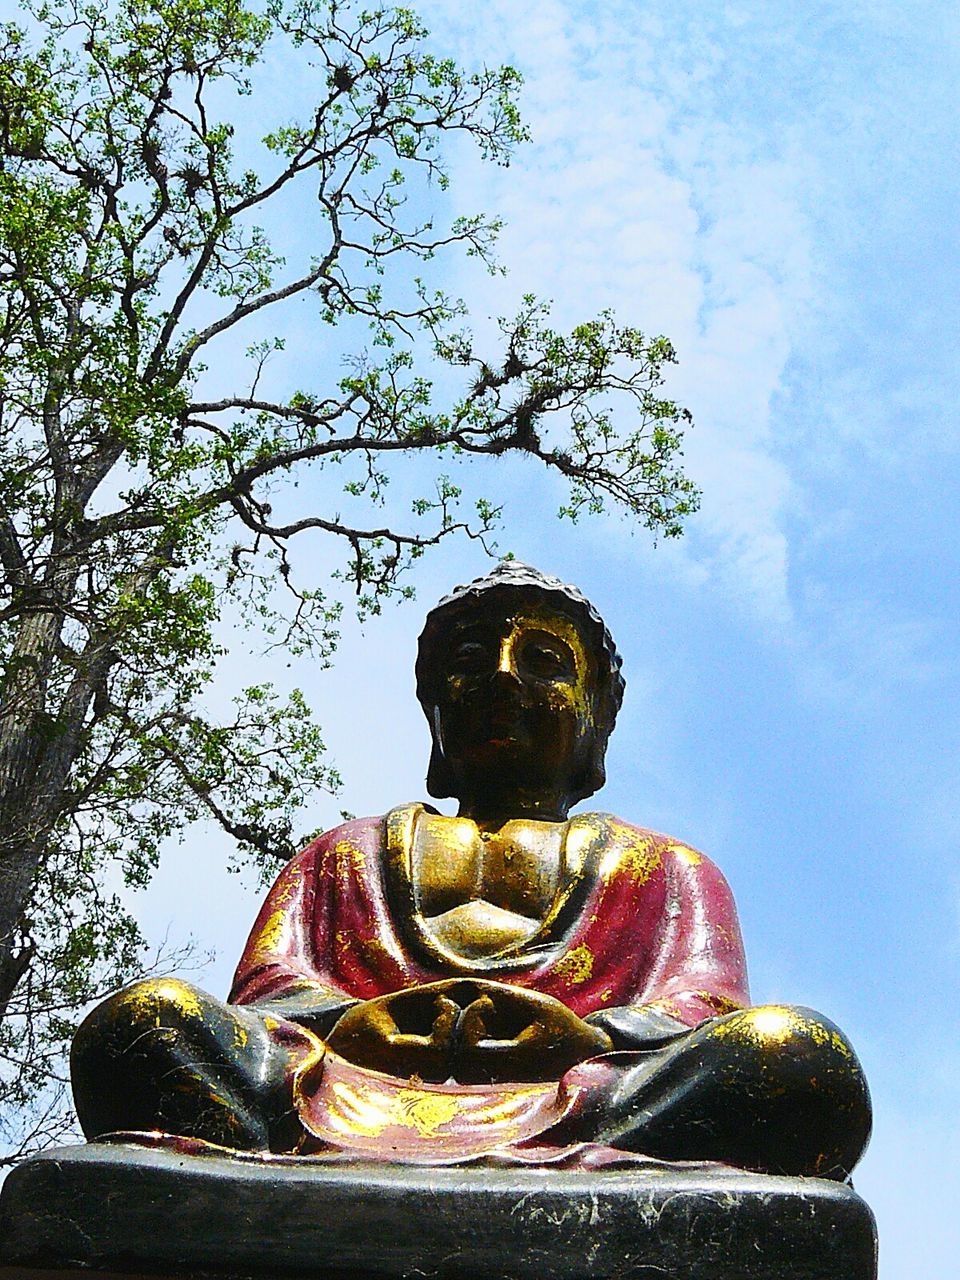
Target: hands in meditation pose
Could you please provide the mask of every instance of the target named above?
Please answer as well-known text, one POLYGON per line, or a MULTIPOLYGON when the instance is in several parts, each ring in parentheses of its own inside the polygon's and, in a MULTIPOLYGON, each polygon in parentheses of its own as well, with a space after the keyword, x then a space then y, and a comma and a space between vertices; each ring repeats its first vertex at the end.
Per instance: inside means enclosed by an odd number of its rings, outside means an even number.
POLYGON ((73 1057, 74 1093, 83 1131, 92 1138, 119 1131, 173 1135, 239 1149, 442 1163, 489 1155, 544 1163, 583 1155, 720 1161, 762 1171, 846 1178, 865 1146, 871 1121, 867 1088, 851 1044, 828 1019, 794 1006, 750 1007, 736 910, 724 878, 703 854, 680 842, 599 812, 568 816, 570 808, 604 784, 604 753, 624 690, 619 657, 603 621, 578 591, 512 561, 446 598, 428 616, 417 663, 418 693, 434 737, 427 788, 436 797, 456 796, 459 815, 447 817, 423 805, 404 805, 379 818, 350 821, 318 838, 286 866, 264 904, 238 967, 228 1004, 174 979, 137 983, 96 1008, 77 1033, 73 1057))

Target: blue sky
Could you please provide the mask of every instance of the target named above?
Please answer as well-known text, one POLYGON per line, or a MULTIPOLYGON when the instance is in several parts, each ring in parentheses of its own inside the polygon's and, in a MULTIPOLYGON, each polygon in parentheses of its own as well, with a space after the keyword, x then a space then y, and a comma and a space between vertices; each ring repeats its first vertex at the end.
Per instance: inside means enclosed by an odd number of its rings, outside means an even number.
MULTIPOLYGON (((437 0, 419 6, 441 49, 468 63, 510 61, 527 77, 523 108, 534 137, 508 170, 490 169, 465 150, 453 152, 452 198, 459 209, 502 213, 505 281, 454 262, 443 282, 467 298, 480 337, 529 290, 553 299, 558 320, 569 325, 611 305, 622 320, 671 336, 682 360, 669 389, 695 412, 685 458, 705 497, 682 542, 655 547, 612 517, 565 528, 553 518, 562 493, 533 468, 504 464, 476 481, 507 504, 502 548, 580 585, 602 610, 624 655, 627 701, 608 759, 609 785, 593 804, 703 847, 727 873, 740 906, 755 1000, 811 1004, 841 1023, 859 1049, 875 1094, 876 1135, 855 1181, 880 1218, 882 1280, 936 1280, 954 1274, 960 1245, 960 1036, 956 1008, 960 976, 960 844, 957 454, 956 180, 960 19, 954 5, 872 2, 587 4, 556 0, 465 6, 437 0)), ((371 814, 422 795, 429 740, 413 696, 412 662, 423 611, 453 583, 485 571, 482 554, 465 545, 439 552, 417 572, 418 599, 361 628, 349 622, 335 673, 277 668, 309 692, 347 785, 336 802, 320 797, 306 825, 334 824, 339 808, 371 814)), ((222 994, 256 908, 254 889, 219 872, 218 842, 199 830, 168 857, 152 889, 137 900, 154 936, 194 934, 219 952, 203 983, 222 994)), ((259 678, 264 664, 235 646, 224 678, 259 678)), ((300 319, 291 337, 299 361, 312 358, 313 330, 300 319)), ((331 553, 319 544, 309 552, 320 571, 331 553)))

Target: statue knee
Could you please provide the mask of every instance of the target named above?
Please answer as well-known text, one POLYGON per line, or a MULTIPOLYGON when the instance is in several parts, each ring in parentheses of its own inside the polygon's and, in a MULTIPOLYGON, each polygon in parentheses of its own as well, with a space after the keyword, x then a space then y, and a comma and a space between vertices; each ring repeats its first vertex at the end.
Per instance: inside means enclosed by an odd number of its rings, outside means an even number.
POLYGON ((755 1119, 759 1133, 765 1130, 770 1139, 771 1152, 760 1158, 758 1166, 833 1177, 844 1176, 855 1164, 867 1142, 871 1126, 870 1098, 863 1071, 851 1043, 835 1024, 810 1008, 778 1005, 754 1007, 718 1020, 711 1028, 710 1036, 734 1051, 728 1064, 759 1110, 755 1119), (781 1168, 768 1161, 786 1157, 787 1162, 781 1168))
POLYGON ((757 1060, 765 1078, 775 1085, 779 1074, 788 1073, 794 1085, 807 1078, 814 1089, 819 1087, 821 1077, 841 1076, 862 1081, 862 1070, 852 1045, 842 1031, 826 1017, 807 1007, 780 1005, 757 1006, 728 1015, 710 1024, 710 1038, 734 1043, 741 1054, 757 1060))
MULTIPOLYGON (((83 1022, 75 1035, 71 1053, 71 1074, 76 1112, 88 1138, 116 1130, 171 1127, 165 1122, 188 1095, 202 1091, 196 1064, 210 1057, 205 1028, 208 1012, 215 1012, 216 1003, 185 982, 171 978, 139 980, 99 1004, 83 1022)), ((172 1132, 185 1132, 184 1128, 173 1126, 172 1132)))
POLYGON ((206 999, 201 991, 176 978, 143 979, 124 989, 112 998, 115 1003, 115 1016, 129 1026, 142 1030, 163 1026, 173 1027, 196 1020, 203 1022, 206 999))
POLYGON ((860 1073, 860 1065, 852 1046, 842 1031, 829 1019, 809 1008, 798 1006, 770 1005, 753 1007, 732 1016, 743 1039, 752 1045, 769 1066, 779 1062, 796 1064, 814 1073, 822 1072, 852 1075, 860 1073))
POLYGON ((175 1030, 196 1019, 202 1019, 202 994, 188 984, 177 979, 164 978, 142 980, 132 984, 104 1001, 91 1012, 78 1029, 73 1043, 72 1058, 75 1067, 92 1057, 96 1058, 104 1051, 115 1057, 131 1048, 146 1035, 159 1029, 175 1030))

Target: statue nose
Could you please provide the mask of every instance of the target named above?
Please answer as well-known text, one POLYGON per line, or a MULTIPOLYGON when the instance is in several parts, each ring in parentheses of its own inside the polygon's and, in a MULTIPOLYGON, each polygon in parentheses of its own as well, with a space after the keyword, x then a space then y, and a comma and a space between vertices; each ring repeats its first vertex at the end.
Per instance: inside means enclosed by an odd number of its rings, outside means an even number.
POLYGON ((513 646, 508 636, 501 644, 497 669, 494 675, 494 686, 507 687, 514 686, 521 683, 516 664, 513 646))
POLYGON ((515 667, 511 666, 499 666, 492 676, 491 685, 493 689, 506 690, 513 690, 519 688, 522 683, 515 667))

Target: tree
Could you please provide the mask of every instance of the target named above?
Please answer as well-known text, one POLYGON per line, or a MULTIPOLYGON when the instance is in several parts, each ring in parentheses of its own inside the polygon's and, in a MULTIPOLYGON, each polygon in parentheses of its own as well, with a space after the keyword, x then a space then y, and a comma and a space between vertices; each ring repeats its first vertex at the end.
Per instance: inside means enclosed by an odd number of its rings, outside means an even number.
POLYGON ((65 5, 26 0, 24 18, 0 34, 0 617, 0 1101, 28 1116, 19 1130, 7 1120, 12 1147, 56 1131, 63 1050, 79 1008, 143 967, 141 935, 106 884, 117 869, 130 885, 147 882, 163 841, 200 816, 213 816, 249 856, 272 868, 296 848, 295 813, 307 794, 337 785, 317 727, 299 693, 283 701, 268 684, 245 689, 228 724, 204 708, 219 653, 217 620, 236 611, 269 642, 330 661, 340 608, 336 590, 302 578, 290 549, 298 534, 320 530, 344 545, 343 573, 367 613, 406 587, 403 573, 424 550, 456 532, 485 539, 501 512, 482 497, 465 516, 448 470, 461 457, 525 453, 569 479, 568 518, 611 502, 654 531, 673 537, 698 496, 676 463, 686 414, 660 391, 673 348, 603 315, 561 335, 534 298, 503 329, 503 350, 482 360, 462 322, 462 306, 426 282, 434 255, 458 247, 491 265, 496 219, 412 215, 428 198, 444 210, 447 179, 439 147, 447 134, 464 134, 501 165, 524 135, 515 103, 520 78, 510 67, 467 73, 428 51, 425 31, 407 10, 363 12, 338 0, 70 0, 65 5), (312 385, 284 391, 271 369, 270 315, 309 295, 327 344, 312 385), (263 86, 263 65, 278 53, 311 67, 317 99, 296 113, 263 86), (311 210, 312 255, 285 262, 261 222, 311 210), (420 458, 424 492, 406 516, 387 503, 388 479, 402 456, 420 458), (459 369, 464 390, 441 403, 435 371, 459 369), (627 431, 613 425, 617 398, 633 415, 627 431), (234 335, 249 343, 239 374, 234 335), (309 501, 292 485, 309 474, 309 501))

